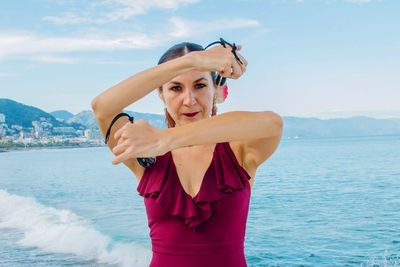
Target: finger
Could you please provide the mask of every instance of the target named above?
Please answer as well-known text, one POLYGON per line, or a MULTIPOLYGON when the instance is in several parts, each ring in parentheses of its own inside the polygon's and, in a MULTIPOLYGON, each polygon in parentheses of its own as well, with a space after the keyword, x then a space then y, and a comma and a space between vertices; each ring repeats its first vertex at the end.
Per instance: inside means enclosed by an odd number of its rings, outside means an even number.
POLYGON ((123 162, 129 158, 129 152, 127 149, 125 152, 117 156, 112 160, 112 164, 114 164, 115 165, 120 163, 123 162))
POLYGON ((125 129, 126 125, 126 124, 119 129, 118 130, 114 135, 114 139, 118 139, 122 134, 125 129))
POLYGON ((243 73, 239 63, 235 60, 233 60, 232 69, 231 78, 235 79, 239 78, 242 74, 243 73))
POLYGON ((239 57, 246 67, 248 65, 248 61, 245 59, 247 58, 245 58, 240 54, 238 54, 239 57))
POLYGON ((131 123, 129 121, 127 122, 116 132, 114 136, 118 137, 118 138, 122 136, 124 132, 127 132, 128 130, 127 131, 128 127, 129 127, 133 124, 131 123), (118 136, 117 134, 118 132, 118 136))
POLYGON ((123 143, 119 144, 112 149, 112 152, 116 155, 118 155, 124 152, 128 146, 127 142, 121 142, 123 143))
POLYGON ((222 77, 225 77, 230 78, 231 76, 231 72, 232 72, 230 63, 229 65, 226 65, 220 73, 222 77))
POLYGON ((122 135, 118 140, 117 145, 119 145, 123 143, 123 142, 127 139, 122 137, 122 135))
POLYGON ((236 51, 236 54, 240 60, 243 64, 240 64, 246 66, 247 66, 248 62, 247 61, 240 53, 236 51))
POLYGON ((237 54, 238 56, 243 63, 242 65, 236 58, 236 62, 237 61, 239 67, 240 67, 242 74, 246 71, 246 66, 245 61, 243 57, 244 56, 241 56, 238 52, 237 54))

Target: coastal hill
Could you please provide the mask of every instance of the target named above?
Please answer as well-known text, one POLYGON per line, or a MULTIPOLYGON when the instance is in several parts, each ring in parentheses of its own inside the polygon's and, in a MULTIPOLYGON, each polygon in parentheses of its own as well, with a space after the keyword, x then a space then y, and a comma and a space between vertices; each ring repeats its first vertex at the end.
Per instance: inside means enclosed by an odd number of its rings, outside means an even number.
POLYGON ((56 111, 50 112, 51 115, 56 118, 60 120, 61 121, 65 121, 69 119, 75 115, 70 112, 66 110, 58 110, 56 111))
MULTIPOLYGON (((358 116, 347 118, 325 119, 321 119, 314 117, 305 117, 283 116, 284 124, 284 128, 283 139, 295 138, 327 138, 344 137, 367 136, 400 135, 400 118, 380 119, 364 116, 358 116)), ((0 112, 6 116, 6 123, 9 127, 14 124, 20 125, 24 127, 32 127, 32 121, 38 120, 42 117, 46 118, 55 126, 68 126, 77 128, 98 129, 96 120, 91 110, 82 111, 75 115, 66 110, 59 110, 48 113, 38 108, 20 103, 10 99, 0 99, 0 112)), ((143 119, 149 122, 153 126, 159 128, 166 128, 165 119, 164 115, 127 111, 123 111, 134 117, 134 120, 143 119)))
POLYGON ((5 123, 10 127, 12 125, 19 125, 25 128, 32 127, 32 121, 39 121, 41 117, 45 118, 48 122, 57 127, 61 126, 65 126, 64 123, 57 121, 55 117, 48 113, 36 107, 23 104, 10 99, 6 99, 2 98, 4 99, 0 99, 0 113, 3 113, 5 115, 6 119, 5 123))
MULTIPOLYGON (((144 113, 135 112, 131 111, 125 111, 127 110, 123 111, 128 114, 134 118, 134 122, 136 120, 143 119, 149 122, 149 124, 153 126, 154 127, 161 128, 165 128, 167 127, 164 121, 164 116, 156 114, 144 113)), ((88 128, 93 129, 98 129, 97 121, 96 120, 92 111, 88 110, 79 113, 70 118, 65 122, 70 123, 79 123, 87 126, 88 128)))
POLYGON ((284 123, 284 137, 315 138, 353 137, 356 136, 372 136, 395 135, 400 135, 400 119, 393 118, 391 119, 379 119, 363 116, 359 116, 348 118, 326 119, 323 120, 318 118, 303 118, 287 116, 283 117, 284 123))

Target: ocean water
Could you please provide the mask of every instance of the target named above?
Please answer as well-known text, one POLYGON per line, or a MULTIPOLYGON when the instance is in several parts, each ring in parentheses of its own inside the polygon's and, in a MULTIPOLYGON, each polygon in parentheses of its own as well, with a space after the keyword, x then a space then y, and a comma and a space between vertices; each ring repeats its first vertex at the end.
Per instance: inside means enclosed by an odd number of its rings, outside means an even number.
MULTIPOLYGON (((252 193, 246 233, 245 254, 249 266, 400 266, 400 136, 360 137, 335 139, 283 140, 275 154, 258 169, 252 193)), ((151 256, 151 246, 143 200, 136 191, 137 181, 129 169, 122 164, 115 166, 110 163, 114 155, 105 147, 90 148, 49 149, 0 153, 0 267, 37 266, 148 266, 151 256)))

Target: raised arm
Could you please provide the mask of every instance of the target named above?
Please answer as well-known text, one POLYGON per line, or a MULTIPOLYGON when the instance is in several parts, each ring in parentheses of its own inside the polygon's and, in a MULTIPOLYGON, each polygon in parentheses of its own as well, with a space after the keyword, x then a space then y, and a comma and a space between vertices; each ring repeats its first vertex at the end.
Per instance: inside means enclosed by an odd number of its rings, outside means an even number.
POLYGON ((111 116, 114 116, 122 111, 126 107, 142 98, 155 89, 179 75, 188 71, 192 70, 194 65, 191 57, 183 56, 166 62, 138 73, 119 83, 106 90, 92 100, 91 105, 96 117, 100 119, 106 119, 111 116))
POLYGON ((165 129, 169 149, 172 150, 182 147, 216 143, 221 142, 226 142, 242 140, 249 140, 265 138, 269 138, 281 135, 282 129, 282 120, 279 115, 271 111, 262 111, 258 112, 244 111, 231 111, 215 116, 178 127, 165 129))
POLYGON ((168 151, 183 147, 224 142, 239 141, 245 153, 252 152, 253 155, 246 155, 248 160, 255 161, 259 164, 264 161, 272 153, 271 148, 272 146, 276 147, 282 133, 283 122, 281 117, 277 114, 271 111, 249 112, 251 111, 232 111, 197 121, 178 127, 164 129, 158 132, 152 133, 139 125, 128 125, 116 133, 113 138, 118 138, 124 133, 129 140, 130 133, 141 134, 143 137, 131 139, 126 145, 122 144, 115 147, 112 152, 118 156, 113 160, 113 164, 117 164, 122 161, 130 157, 161 155, 168 151))
MULTIPOLYGON (((123 112, 124 108, 145 96, 153 90, 172 79, 176 76, 192 69, 192 58, 183 56, 179 58, 165 62, 152 68, 145 70, 123 81, 101 93, 93 99, 91 105, 100 130, 104 138, 113 118, 119 113, 123 112)), ((128 118, 124 116, 119 118, 111 128, 109 139, 107 145, 111 151, 120 142, 119 138, 115 138, 114 134, 125 125, 129 122, 128 118)), ((132 157, 124 160, 123 162, 136 176, 138 180, 141 178, 144 168, 137 162, 136 158, 132 157)))

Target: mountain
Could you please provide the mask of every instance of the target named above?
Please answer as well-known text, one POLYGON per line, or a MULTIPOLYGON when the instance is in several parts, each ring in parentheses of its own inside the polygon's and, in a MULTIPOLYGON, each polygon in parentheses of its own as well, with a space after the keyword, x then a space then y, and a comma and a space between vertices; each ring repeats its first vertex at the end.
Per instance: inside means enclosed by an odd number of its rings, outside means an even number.
MULTIPOLYGON (((284 132, 282 138, 286 139, 291 138, 326 138, 343 137, 360 136, 383 135, 400 135, 400 119, 377 119, 363 116, 341 119, 330 119, 324 120, 317 118, 303 118, 288 116, 282 116, 284 123, 284 132)), ((152 126, 159 128, 166 128, 165 117, 162 115, 124 111, 130 115, 134 116, 135 120, 144 119, 149 122, 152 126)), ((79 122, 97 128, 97 122, 92 114, 93 118, 87 121, 79 120, 79 122)))
MULTIPOLYGON (((347 118, 326 119, 322 119, 314 117, 304 117, 282 116, 284 123, 283 139, 296 138, 324 138, 347 137, 361 136, 384 135, 400 135, 400 119, 378 119, 365 116, 359 116, 347 118)), ((70 116, 66 121, 60 122, 52 115, 42 110, 32 106, 25 105, 9 99, 0 99, 0 113, 4 113, 6 117, 6 122, 9 126, 16 124, 26 127, 32 127, 32 121, 44 117, 55 126, 70 126, 82 130, 86 128, 98 129, 97 122, 92 111, 90 110, 83 111, 73 116, 69 112, 64 110, 51 112, 56 116, 65 118, 70 116)), ((152 126, 158 128, 166 128, 165 117, 162 115, 129 111, 123 111, 134 117, 134 120, 144 119, 152 126)))
POLYGON ((94 129, 98 128, 97 123, 94 117, 93 112, 89 111, 83 111, 71 117, 65 122, 70 123, 79 123, 84 125, 89 128, 94 129))
POLYGON ((316 117, 322 119, 344 118, 356 117, 361 116, 370 117, 378 119, 400 118, 400 110, 365 110, 361 111, 336 111, 322 112, 310 114, 302 116, 295 116, 298 117, 316 117))
MULTIPOLYGON (((136 120, 143 119, 149 122, 150 125, 157 128, 167 128, 164 116, 162 115, 147 113, 142 113, 130 111, 123 111, 128 114, 134 118, 134 122, 136 120)), ((66 121, 69 122, 77 122, 87 126, 88 128, 97 129, 98 129, 98 125, 94 115, 92 111, 88 110, 89 111, 83 111, 77 114, 71 118, 66 121)))
POLYGON ((32 121, 40 121, 40 117, 43 117, 54 126, 64 126, 64 124, 58 121, 50 114, 38 108, 20 103, 10 99, 1 98, 0 101, 0 113, 3 113, 6 117, 5 123, 10 127, 14 124, 20 125, 20 126, 28 128, 28 127, 32 127, 32 121))
POLYGON ((292 138, 297 136, 299 138, 323 138, 359 136, 384 135, 400 135, 400 119, 377 119, 363 116, 349 118, 331 119, 322 120, 318 118, 303 118, 288 116, 283 117, 284 123, 284 129, 283 138, 292 138))
POLYGON ((61 119, 61 121, 65 121, 74 116, 72 113, 66 110, 59 110, 51 112, 50 113, 51 115, 57 119, 61 119))
POLYGON ((124 111, 127 113, 131 116, 133 116, 135 121, 136 120, 143 119, 149 122, 150 125, 157 128, 167 128, 167 126, 165 122, 165 117, 166 116, 162 115, 147 113, 143 113, 128 111, 124 111))

